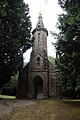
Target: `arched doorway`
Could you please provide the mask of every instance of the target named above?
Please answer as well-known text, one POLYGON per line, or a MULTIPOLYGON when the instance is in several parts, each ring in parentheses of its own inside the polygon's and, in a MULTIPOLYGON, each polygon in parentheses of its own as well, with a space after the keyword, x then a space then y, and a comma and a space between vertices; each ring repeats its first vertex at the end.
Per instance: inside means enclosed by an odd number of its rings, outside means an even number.
POLYGON ((33 81, 34 83, 34 97, 37 98, 43 98, 43 81, 41 77, 40 76, 36 76, 33 81))

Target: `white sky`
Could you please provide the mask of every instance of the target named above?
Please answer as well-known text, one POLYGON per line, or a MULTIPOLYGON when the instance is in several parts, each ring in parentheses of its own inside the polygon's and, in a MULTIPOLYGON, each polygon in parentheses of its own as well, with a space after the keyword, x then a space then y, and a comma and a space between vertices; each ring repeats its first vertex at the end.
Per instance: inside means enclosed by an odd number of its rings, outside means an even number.
MULTIPOLYGON (((54 57, 56 56, 55 51, 55 49, 51 42, 55 42, 55 41, 54 37, 50 34, 50 31, 56 31, 56 26, 58 15, 59 14, 63 11, 62 10, 57 3, 58 3, 58 0, 24 0, 24 2, 29 4, 30 12, 31 19, 32 25, 32 30, 35 28, 38 20, 39 12, 41 11, 42 13, 43 21, 45 28, 47 28, 49 34, 48 37, 47 42, 48 52, 48 56, 50 56, 50 55, 54 57)), ((31 49, 27 51, 25 55, 24 53, 24 56, 25 60, 23 61, 27 62, 29 61, 31 49)))

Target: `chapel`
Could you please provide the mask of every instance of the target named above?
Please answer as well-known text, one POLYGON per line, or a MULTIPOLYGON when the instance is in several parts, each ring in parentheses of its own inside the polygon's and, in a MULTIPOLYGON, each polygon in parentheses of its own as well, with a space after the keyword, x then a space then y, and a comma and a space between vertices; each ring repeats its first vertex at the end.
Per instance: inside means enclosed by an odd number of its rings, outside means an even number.
POLYGON ((24 99, 29 98, 37 98, 35 99, 42 98, 50 98, 48 97, 58 98, 60 95, 60 91, 59 82, 56 78, 55 66, 51 64, 49 60, 48 61, 47 48, 47 42, 48 30, 44 27, 42 15, 40 14, 38 18, 38 21, 35 28, 32 32, 32 34, 34 38, 34 43, 32 47, 32 51, 30 56, 30 60, 28 64, 24 67, 20 75, 19 74, 19 78, 17 88, 17 98, 26 98, 24 99))

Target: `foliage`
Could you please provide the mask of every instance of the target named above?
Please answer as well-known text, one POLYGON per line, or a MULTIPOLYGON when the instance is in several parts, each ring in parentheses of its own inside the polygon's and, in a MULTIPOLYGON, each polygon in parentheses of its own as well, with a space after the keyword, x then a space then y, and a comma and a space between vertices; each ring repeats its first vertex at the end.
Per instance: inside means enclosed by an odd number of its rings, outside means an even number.
POLYGON ((51 56, 48 57, 48 58, 50 62, 54 65, 55 65, 55 58, 51 56))
POLYGON ((3 99, 15 99, 17 97, 13 96, 3 95, 0 95, 0 98, 3 99))
POLYGON ((58 70, 59 78, 62 83, 62 89, 63 91, 67 91, 71 93, 72 92, 74 97, 75 93, 75 90, 80 81, 80 63, 79 65, 80 61, 80 2, 77 0, 59 0, 59 3, 61 7, 62 7, 64 11, 65 9, 65 13, 64 13, 60 15, 59 14, 58 22, 58 26, 57 26, 60 31, 59 30, 59 34, 57 34, 56 50, 57 52, 56 51, 57 57, 57 66, 58 70))
POLYGON ((25 61, 23 66, 24 68, 27 64, 27 61, 26 63, 25 61))
POLYGON ((8 4, 6 0, 0 0, 0 16, 5 16, 6 14, 6 12, 5 7, 9 5, 8 4))
POLYGON ((11 76, 11 80, 2 87, 7 88, 16 89, 17 85, 19 72, 18 71, 15 75, 15 72, 13 76, 11 76))
MULTIPOLYGON (((23 53, 28 49, 29 49, 32 43, 31 36, 31 23, 29 13, 29 8, 28 4, 26 4, 22 1, 24 0, 6 0, 7 4, 8 5, 4 5, 5 3, 1 6, 1 10, 3 10, 5 7, 5 10, 4 10, 6 14, 5 15, 1 14, 0 17, 0 87, 2 87, 2 85, 6 82, 10 80, 13 73, 13 71, 17 72, 17 69, 20 69, 23 64, 23 53)), ((0 2, 1 4, 2 2, 2 0, 0 2)))

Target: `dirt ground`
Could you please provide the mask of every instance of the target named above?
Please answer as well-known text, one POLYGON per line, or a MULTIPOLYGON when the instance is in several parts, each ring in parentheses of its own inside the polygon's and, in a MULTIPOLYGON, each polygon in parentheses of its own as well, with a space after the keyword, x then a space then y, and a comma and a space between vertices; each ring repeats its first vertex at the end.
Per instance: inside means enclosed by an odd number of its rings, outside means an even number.
POLYGON ((49 99, 45 100, 0 100, 0 120, 80 120, 80 101, 76 101, 62 100, 52 100, 49 99))

